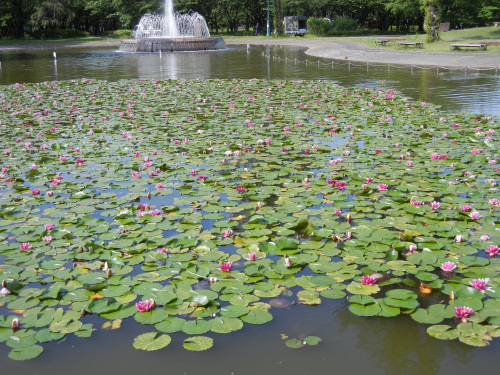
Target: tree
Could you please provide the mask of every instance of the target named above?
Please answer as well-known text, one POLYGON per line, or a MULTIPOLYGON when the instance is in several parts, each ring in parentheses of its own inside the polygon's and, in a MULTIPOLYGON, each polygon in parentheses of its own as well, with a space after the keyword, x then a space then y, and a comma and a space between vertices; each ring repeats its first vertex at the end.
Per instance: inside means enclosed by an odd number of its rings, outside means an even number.
POLYGON ((407 31, 410 25, 417 25, 421 26, 423 19, 423 12, 422 8, 419 3, 413 0, 390 0, 386 5, 386 9, 389 10, 396 20, 396 23, 398 27, 398 31, 401 24, 406 25, 407 31))
POLYGON ((74 15, 71 5, 67 0, 44 0, 35 6, 34 10, 31 16, 31 25, 44 28, 64 28, 69 26, 74 15))
POLYGON ((139 21, 142 16, 147 13, 159 13, 162 9, 163 1, 159 0, 112 0, 112 4, 114 9, 115 14, 118 18, 121 24, 121 28, 133 28, 139 21))
POLYGON ((440 17, 439 0, 423 0, 425 9, 425 18, 424 25, 427 35, 427 42, 435 42, 439 40, 439 25, 440 17))
POLYGON ((274 0, 275 15, 275 19, 276 31, 278 35, 279 36, 283 36, 284 32, 283 19, 281 11, 281 0, 274 0))
POLYGON ((23 37, 28 26, 29 20, 34 8, 38 4, 38 0, 2 0, 0 3, 0 34, 16 37, 23 37))

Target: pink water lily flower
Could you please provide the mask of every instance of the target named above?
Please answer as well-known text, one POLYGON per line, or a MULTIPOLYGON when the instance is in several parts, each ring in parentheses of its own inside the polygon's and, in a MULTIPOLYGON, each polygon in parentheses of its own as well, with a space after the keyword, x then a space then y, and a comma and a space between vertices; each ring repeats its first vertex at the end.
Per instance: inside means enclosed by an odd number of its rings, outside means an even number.
POLYGON ((227 261, 225 262, 224 262, 219 265, 219 269, 224 272, 230 272, 234 264, 233 262, 227 261))
POLYGON ((480 219, 482 216, 476 211, 474 211, 469 215, 471 219, 476 220, 480 219))
POLYGON ((226 229, 225 231, 224 229, 222 233, 225 238, 229 237, 233 235, 233 231, 230 229, 226 229))
POLYGON ((367 275, 362 277, 361 276, 360 282, 365 285, 372 286, 370 285, 375 285, 377 281, 374 277, 367 275))
POLYGON ((27 243, 22 243, 19 247, 21 251, 25 251, 30 248, 31 248, 31 246, 29 242, 25 242, 27 243))
POLYGON ((378 190, 381 191, 389 190, 388 189, 388 185, 384 184, 379 184, 378 186, 378 190))
POLYGON ((443 271, 448 272, 450 272, 457 268, 456 264, 452 262, 443 262, 440 267, 443 271))
POLYGON ((454 308, 455 316, 456 319, 460 321, 465 323, 466 322, 468 317, 474 313, 474 311, 470 308, 466 306, 460 306, 454 308))
POLYGON ((490 245, 485 251, 489 256, 490 257, 497 257, 499 253, 500 249, 497 245, 490 245))
POLYGON ((461 210, 464 212, 468 212, 472 209, 471 206, 467 205, 463 205, 465 206, 461 206, 461 210))
POLYGON ((136 303, 136 306, 139 312, 145 312, 149 311, 155 307, 156 307, 156 301, 153 299, 148 299, 150 300, 141 301, 136 303))
POLYGON ((239 192, 245 192, 248 190, 244 187, 238 187, 234 189, 236 190, 234 191, 239 192))
POLYGON ((248 255, 248 260, 252 261, 256 261, 257 255, 255 252, 250 252, 248 255))
POLYGON ((430 204, 432 209, 433 210, 435 211, 439 209, 440 205, 440 203, 436 201, 432 201, 430 204))
POLYGON ((487 282, 488 283, 490 279, 489 278, 486 278, 482 279, 474 279, 468 283, 472 286, 472 287, 480 291, 484 294, 486 290, 495 292, 494 291, 492 288, 487 286, 487 282))

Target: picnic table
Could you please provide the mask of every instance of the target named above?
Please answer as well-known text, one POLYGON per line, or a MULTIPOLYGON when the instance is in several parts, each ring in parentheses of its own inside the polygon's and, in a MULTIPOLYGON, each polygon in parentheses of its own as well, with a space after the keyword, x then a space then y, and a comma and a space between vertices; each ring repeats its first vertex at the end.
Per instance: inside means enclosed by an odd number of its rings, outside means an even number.
POLYGON ((377 45, 386 46, 389 42, 389 40, 375 40, 375 44, 377 45))
POLYGON ((455 49, 468 48, 477 48, 481 50, 486 50, 487 48, 487 44, 485 43, 476 43, 478 44, 472 43, 462 43, 464 44, 458 43, 453 43, 455 44, 450 44, 450 51, 455 49))
POLYGON ((421 48, 423 48, 424 44, 425 43, 419 42, 398 42, 398 46, 421 48))

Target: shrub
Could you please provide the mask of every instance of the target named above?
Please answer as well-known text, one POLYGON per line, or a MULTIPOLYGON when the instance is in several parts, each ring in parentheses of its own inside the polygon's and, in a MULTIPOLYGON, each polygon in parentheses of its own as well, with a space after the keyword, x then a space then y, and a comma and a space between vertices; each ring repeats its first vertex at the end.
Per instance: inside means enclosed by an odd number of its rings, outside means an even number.
POLYGON ((309 18, 307 21, 307 27, 308 33, 319 36, 326 36, 328 33, 330 29, 330 21, 326 19, 318 18, 309 18))
POLYGON ((357 21, 351 18, 347 17, 339 17, 332 22, 332 30, 338 32, 354 31, 358 29, 358 26, 357 21))
POLYGON ((110 36, 111 37, 118 37, 116 38, 125 37, 131 37, 132 35, 132 30, 122 29, 120 30, 114 30, 106 33, 106 35, 110 36))

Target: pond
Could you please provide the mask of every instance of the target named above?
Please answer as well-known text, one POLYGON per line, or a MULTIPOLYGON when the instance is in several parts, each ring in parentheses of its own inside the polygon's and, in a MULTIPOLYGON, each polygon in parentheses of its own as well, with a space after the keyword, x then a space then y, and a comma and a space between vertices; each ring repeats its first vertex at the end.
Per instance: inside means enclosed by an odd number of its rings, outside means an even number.
POLYGON ((334 62, 305 55, 304 48, 288 46, 245 46, 233 47, 223 51, 167 54, 135 54, 118 52, 113 49, 77 49, 35 50, 19 53, 0 53, 0 84, 75 79, 87 77, 112 81, 120 79, 145 78, 170 79, 256 78, 293 80, 298 79, 322 79, 333 80, 344 86, 394 88, 416 101, 430 102, 442 106, 444 110, 452 112, 467 112, 500 115, 500 78, 493 69, 488 71, 439 68, 434 67, 412 68, 405 66, 376 66, 359 63, 334 62), (57 60, 52 56, 56 51, 57 60))
MULTIPOLYGON (((145 327, 131 319, 124 320, 122 328, 115 330, 96 330, 88 340, 68 335, 61 341, 44 344, 44 353, 34 360, 19 362, 9 360, 6 344, 0 343, 0 358, 4 373, 63 374, 86 374, 90 371, 130 374, 140 372, 182 374, 324 374, 328 373, 351 374, 454 374, 480 370, 486 375, 498 372, 495 359, 500 346, 497 338, 486 348, 476 348, 462 344, 458 340, 448 341, 437 340, 426 333, 427 325, 417 323, 406 315, 390 318, 375 317, 365 318, 352 314, 348 308, 349 302, 343 299, 324 299, 319 306, 306 306, 298 303, 272 309, 274 320, 262 325, 247 325, 230 335, 214 334, 216 345, 203 353, 184 350, 179 339, 160 351, 148 352, 134 349, 131 344, 133 338, 146 331, 145 327), (294 350, 285 346, 285 337, 319 336, 323 341, 318 345, 294 350)), ((51 51, 35 51, 31 53, 1 54, 0 84, 88 78, 109 80, 147 78, 170 79, 235 78, 249 79, 254 77, 272 80, 333 80, 344 86, 394 88, 415 101, 434 103, 451 112, 481 112, 500 116, 500 80, 495 74, 431 69, 413 69, 398 67, 376 67, 359 64, 338 65, 306 56, 303 49, 292 48, 240 46, 229 50, 212 53, 181 53, 172 55, 126 54, 107 49, 93 50, 58 50, 55 61, 51 51)), ((99 328, 104 322, 95 314, 85 320, 99 328)))

